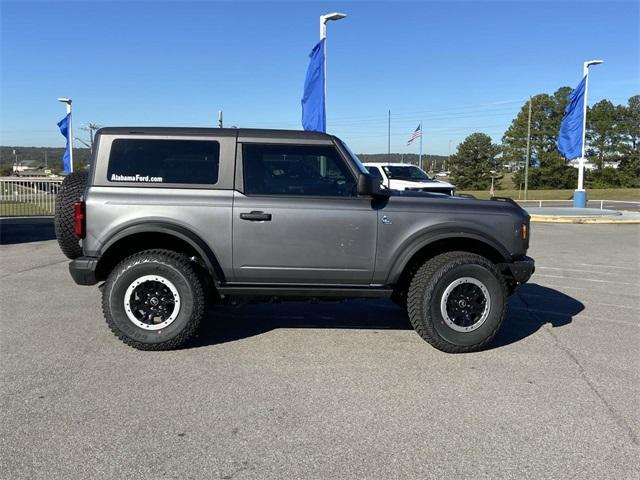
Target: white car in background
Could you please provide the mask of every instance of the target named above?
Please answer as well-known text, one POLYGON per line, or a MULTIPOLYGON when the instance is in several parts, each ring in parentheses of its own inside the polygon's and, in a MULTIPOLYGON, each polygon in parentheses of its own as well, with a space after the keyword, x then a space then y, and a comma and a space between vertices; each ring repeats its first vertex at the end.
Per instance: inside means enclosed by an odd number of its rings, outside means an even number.
POLYGON ((371 174, 377 178, 379 178, 382 185, 392 190, 421 191, 454 195, 455 191, 455 186, 443 181, 433 179, 425 172, 415 165, 404 163, 365 163, 364 165, 371 174))

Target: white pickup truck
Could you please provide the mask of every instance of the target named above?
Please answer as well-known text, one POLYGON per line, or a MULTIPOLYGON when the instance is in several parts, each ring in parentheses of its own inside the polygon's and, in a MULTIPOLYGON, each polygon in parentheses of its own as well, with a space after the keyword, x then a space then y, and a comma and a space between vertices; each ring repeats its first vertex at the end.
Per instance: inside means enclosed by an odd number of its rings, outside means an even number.
POLYGON ((383 186, 389 189, 394 190, 422 191, 454 195, 455 191, 455 186, 443 181, 432 179, 428 174, 418 167, 414 165, 405 163, 364 163, 365 167, 374 177, 378 178, 383 186))

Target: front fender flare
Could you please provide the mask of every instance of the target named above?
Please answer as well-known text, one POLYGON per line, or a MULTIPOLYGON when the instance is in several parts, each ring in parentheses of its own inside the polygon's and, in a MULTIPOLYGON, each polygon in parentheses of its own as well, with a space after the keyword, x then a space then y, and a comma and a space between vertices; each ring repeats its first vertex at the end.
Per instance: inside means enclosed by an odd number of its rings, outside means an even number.
POLYGON ((511 256, 508 250, 498 242, 483 233, 469 229, 461 230, 450 227, 443 229, 419 233, 398 249, 399 250, 391 262, 391 267, 385 283, 388 284, 395 284, 411 259, 421 250, 429 245, 442 240, 451 239, 467 239, 477 241, 482 243, 495 251, 502 257, 503 261, 509 261, 511 256))

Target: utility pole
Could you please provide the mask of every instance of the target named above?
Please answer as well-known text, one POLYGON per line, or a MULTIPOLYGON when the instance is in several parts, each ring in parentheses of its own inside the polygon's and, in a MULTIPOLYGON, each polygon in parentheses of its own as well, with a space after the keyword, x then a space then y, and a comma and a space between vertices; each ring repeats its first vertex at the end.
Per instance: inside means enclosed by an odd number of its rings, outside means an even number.
POLYGON ((529 100, 528 111, 528 121, 527 136, 526 159, 525 167, 524 190, 524 200, 528 200, 528 175, 530 159, 530 148, 531 126, 532 103, 532 99, 530 96, 529 100))
POLYGON ((391 118, 391 111, 389 108, 388 113, 388 160, 389 164, 391 162, 390 151, 390 138, 391 118))
POLYGON ((219 110, 218 115, 218 128, 223 128, 223 111, 221 110, 219 110))
MULTIPOLYGON (((88 123, 86 127, 82 127, 81 130, 89 132, 89 146, 91 154, 93 154, 94 140, 94 132, 101 128, 100 126, 94 123, 88 123)), ((81 140, 80 141, 86 145, 86 143, 81 140)))

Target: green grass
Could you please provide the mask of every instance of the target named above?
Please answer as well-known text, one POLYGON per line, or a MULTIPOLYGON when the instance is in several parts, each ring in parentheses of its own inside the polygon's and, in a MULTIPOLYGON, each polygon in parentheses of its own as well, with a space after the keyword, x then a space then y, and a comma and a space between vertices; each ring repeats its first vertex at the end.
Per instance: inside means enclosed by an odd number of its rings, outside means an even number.
MULTIPOLYGON (((590 200, 621 200, 640 201, 640 189, 636 188, 612 188, 608 189, 587 189, 587 198, 590 200)), ((559 189, 557 190, 528 190, 528 200, 569 200, 573 198, 574 189, 559 189)), ((515 200, 524 200, 524 192, 516 189, 507 189, 503 190, 496 190, 495 196, 509 197, 515 200)), ((488 189, 481 191, 460 191, 456 193, 470 194, 481 199, 488 199, 490 196, 488 189)))
POLYGON ((0 217, 19 216, 29 216, 52 215, 52 210, 49 209, 47 205, 39 203, 26 203, 11 201, 0 201, 0 217))
POLYGON ((500 179, 501 187, 502 188, 506 190, 517 190, 518 186, 513 182, 513 178, 514 174, 512 173, 505 173, 502 179, 500 179))

